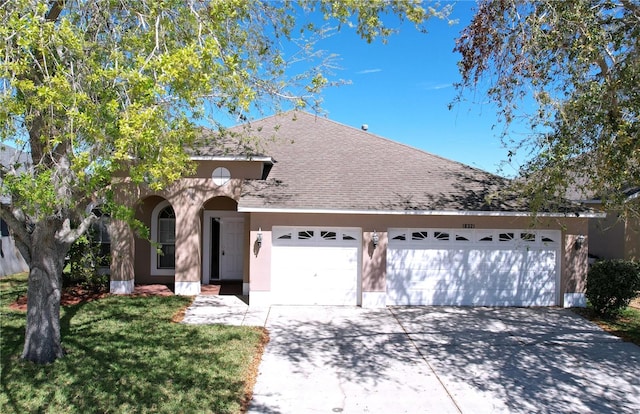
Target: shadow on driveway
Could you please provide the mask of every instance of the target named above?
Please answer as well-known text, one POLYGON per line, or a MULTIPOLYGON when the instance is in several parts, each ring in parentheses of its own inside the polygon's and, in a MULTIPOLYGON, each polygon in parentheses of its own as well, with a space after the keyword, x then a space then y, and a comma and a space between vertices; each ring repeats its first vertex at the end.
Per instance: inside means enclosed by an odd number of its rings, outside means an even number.
POLYGON ((266 347, 249 413, 348 412, 394 413, 458 413, 505 412, 513 413, 640 412, 640 347, 620 341, 571 311, 559 309, 535 308, 396 307, 376 310, 346 307, 274 307, 270 309, 266 325, 272 340, 266 347))

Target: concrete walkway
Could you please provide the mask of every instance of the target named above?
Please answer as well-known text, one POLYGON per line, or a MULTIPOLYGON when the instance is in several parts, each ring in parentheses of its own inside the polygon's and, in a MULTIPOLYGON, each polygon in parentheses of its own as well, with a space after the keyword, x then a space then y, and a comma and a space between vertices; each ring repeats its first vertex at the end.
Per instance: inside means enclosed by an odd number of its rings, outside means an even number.
POLYGON ((186 311, 183 323, 190 324, 222 324, 236 326, 265 326, 269 312, 269 307, 262 308, 248 307, 248 297, 228 295, 212 296, 198 295, 192 304, 186 311))
POLYGON ((238 297, 218 296, 214 297, 198 297, 185 316, 185 323, 218 323, 265 326, 269 331, 271 340, 265 349, 249 413, 260 413, 508 413, 640 413, 640 347, 622 341, 568 310, 540 308, 397 307, 381 309, 365 309, 353 307, 299 307, 277 306, 259 309, 250 308, 238 297))

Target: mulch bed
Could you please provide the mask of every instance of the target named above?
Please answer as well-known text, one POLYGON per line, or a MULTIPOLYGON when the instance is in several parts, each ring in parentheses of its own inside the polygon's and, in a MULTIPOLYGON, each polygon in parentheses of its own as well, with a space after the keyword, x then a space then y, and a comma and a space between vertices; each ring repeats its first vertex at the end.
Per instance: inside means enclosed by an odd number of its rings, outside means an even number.
MULTIPOLYGON (((107 291, 98 291, 87 289, 81 286, 64 287, 61 297, 61 306, 71 306, 107 297, 112 294, 107 291)), ((175 293, 165 285, 137 285, 134 289, 134 293, 130 296, 171 296, 175 293)), ((14 310, 27 311, 27 297, 26 295, 19 298, 13 303, 9 307, 14 310)))

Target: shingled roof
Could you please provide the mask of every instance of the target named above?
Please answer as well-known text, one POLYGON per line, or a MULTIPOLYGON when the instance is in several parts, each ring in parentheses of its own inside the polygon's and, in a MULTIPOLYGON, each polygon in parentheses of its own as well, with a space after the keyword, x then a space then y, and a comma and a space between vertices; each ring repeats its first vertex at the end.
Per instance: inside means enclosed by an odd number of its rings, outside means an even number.
MULTIPOLYGON (((507 183, 506 179, 472 167, 428 153, 388 139, 305 112, 293 111, 251 122, 251 133, 261 139, 264 153, 277 161, 266 180, 247 181, 239 205, 240 211, 253 211, 263 209, 361 211, 527 211, 526 207, 513 201, 507 202, 495 197, 507 183)), ((245 127, 238 127, 231 132, 245 131, 245 127)))

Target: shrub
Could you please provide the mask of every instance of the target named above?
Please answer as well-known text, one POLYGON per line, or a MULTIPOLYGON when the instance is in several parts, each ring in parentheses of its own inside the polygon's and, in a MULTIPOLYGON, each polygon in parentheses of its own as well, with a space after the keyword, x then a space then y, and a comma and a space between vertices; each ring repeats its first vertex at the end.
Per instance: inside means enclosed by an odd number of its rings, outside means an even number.
POLYGON ((88 289, 99 291, 103 289, 108 285, 109 279, 108 275, 100 273, 99 269, 104 259, 101 255, 100 246, 90 242, 91 235, 82 235, 70 248, 68 259, 68 266, 63 274, 63 286, 80 285, 88 289))
POLYGON ((589 271, 586 286, 586 296, 594 310, 603 315, 612 316, 627 307, 632 299, 637 296, 640 289, 640 263, 631 261, 617 260, 604 260, 594 264, 589 271))

